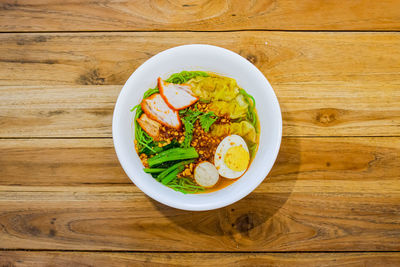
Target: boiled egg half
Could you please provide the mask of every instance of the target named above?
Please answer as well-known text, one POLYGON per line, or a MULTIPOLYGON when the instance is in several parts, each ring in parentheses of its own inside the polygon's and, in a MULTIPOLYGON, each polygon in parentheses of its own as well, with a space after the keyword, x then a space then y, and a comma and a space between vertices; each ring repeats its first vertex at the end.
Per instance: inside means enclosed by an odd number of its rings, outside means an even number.
POLYGON ((218 172, 221 176, 226 178, 233 179, 237 178, 244 174, 249 164, 250 158, 249 151, 245 141, 241 136, 237 135, 229 135, 222 140, 218 146, 214 158, 214 164, 218 172))

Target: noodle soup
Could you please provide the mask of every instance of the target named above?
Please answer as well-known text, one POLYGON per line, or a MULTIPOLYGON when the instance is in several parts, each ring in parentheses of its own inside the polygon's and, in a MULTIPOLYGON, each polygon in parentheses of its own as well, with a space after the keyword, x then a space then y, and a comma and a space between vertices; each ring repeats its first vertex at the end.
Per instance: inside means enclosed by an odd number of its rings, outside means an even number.
POLYGON ((143 171, 151 175, 148 179, 154 179, 174 190, 187 194, 212 192, 223 188, 233 183, 245 173, 256 153, 259 140, 259 127, 255 105, 255 99, 237 84, 235 79, 201 71, 183 71, 172 75, 166 80, 158 79, 156 87, 145 92, 142 102, 133 107, 131 111, 135 113, 135 148, 144 166, 143 171))

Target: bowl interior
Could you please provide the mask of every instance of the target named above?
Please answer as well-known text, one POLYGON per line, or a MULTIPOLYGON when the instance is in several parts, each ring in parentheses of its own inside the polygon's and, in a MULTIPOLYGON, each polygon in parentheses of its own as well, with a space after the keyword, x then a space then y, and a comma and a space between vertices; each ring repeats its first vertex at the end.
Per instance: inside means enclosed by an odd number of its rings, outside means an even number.
POLYGON ((145 193, 152 198, 171 207, 187 210, 209 210, 219 208, 230 204, 244 197, 256 188, 264 179, 272 167, 279 150, 282 131, 282 122, 280 108, 274 92, 266 78, 255 66, 239 55, 223 48, 207 45, 185 45, 166 50, 149 59, 134 72, 124 86, 119 96, 115 107, 113 121, 113 133, 114 145, 121 164, 129 178, 145 193), (190 194, 186 195, 175 191, 159 183, 148 174, 144 173, 142 164, 134 149, 134 127, 133 120, 134 114, 129 110, 141 101, 143 94, 147 89, 156 87, 156 81, 158 77, 165 79, 172 74, 183 70, 200 70, 213 72, 236 79, 238 85, 254 96, 260 123, 260 141, 258 150, 254 159, 245 175, 231 185, 216 192, 201 194, 190 194))

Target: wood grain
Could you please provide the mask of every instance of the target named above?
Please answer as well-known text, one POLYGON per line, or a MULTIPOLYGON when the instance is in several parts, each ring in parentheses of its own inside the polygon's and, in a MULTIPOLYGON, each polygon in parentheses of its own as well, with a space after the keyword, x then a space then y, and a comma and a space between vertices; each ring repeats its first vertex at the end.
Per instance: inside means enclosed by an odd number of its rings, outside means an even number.
POLYGON ((380 266, 391 267, 397 266, 400 262, 400 254, 396 253, 289 253, 194 253, 126 253, 86 252, 28 252, 2 251, 0 254, 0 264, 3 266, 12 266, 19 267, 27 266, 31 267, 40 266, 105 266, 116 267, 137 265, 144 266, 253 266, 288 267, 299 266, 303 267, 322 266, 362 267, 363 266, 380 266))
POLYGON ((364 0, 358 1, 354 0, 338 1, 330 0, 326 1, 308 0, 299 2, 294 0, 244 1, 239 0, 165 1, 119 1, 115 0, 105 1, 44 0, 38 1, 20 0, 16 2, 12 0, 3 0, 0 4, 0 31, 119 31, 128 30, 141 31, 164 30, 184 30, 199 31, 264 29, 281 30, 400 30, 399 0, 370 1, 364 0))
POLYGON ((21 86, 18 87, 12 86, 10 87, 0 87, 0 97, 3 101, 0 104, 0 123, 1 127, 0 132, 1 137, 112 137, 112 118, 114 106, 118 96, 121 86, 21 86))
POLYGON ((112 144, 110 139, 59 140, 0 140, 1 150, 0 223, 2 231, 0 247, 11 249, 52 249, 170 251, 172 246, 174 251, 394 251, 400 250, 400 183, 398 178, 399 170, 400 140, 396 138, 284 138, 278 159, 269 177, 248 197, 228 207, 214 211, 202 212, 189 212, 172 209, 148 198, 124 176, 112 151, 112 144))
POLYGON ((256 191, 240 201, 225 208, 204 212, 190 212, 173 209, 151 200, 132 185, 118 186, 82 186, 76 187, 2 187, 0 197, 0 218, 1 232, 0 247, 8 249, 118 250, 143 251, 219 251, 262 251, 266 252, 281 251, 400 251, 400 193, 386 193, 378 189, 373 193, 344 193, 305 192, 269 193, 256 191))
MULTIPOLYGON (((283 136, 400 136, 400 85, 394 85, 388 84, 382 87, 379 83, 367 83, 355 85, 331 82, 320 84, 276 84, 274 88, 280 102, 283 118, 283 136)), ((111 137, 111 131, 113 109, 119 92, 122 86, 118 85, 109 85, 95 86, 0 86, 0 137, 111 137)), ((147 88, 140 88, 143 92, 147 88)))
MULTIPOLYGON (((284 193, 291 192, 350 192, 355 193, 359 192, 372 193, 376 191, 390 193, 400 193, 399 183, 400 163, 398 159, 400 155, 400 138, 283 138, 280 152, 268 179, 260 186, 260 190, 267 193, 280 192, 284 193), (295 182, 297 187, 292 188, 295 182)), ((112 139, 52 139, 14 140, 2 139, 0 143, 0 185, 47 186, 66 186, 86 184, 132 184, 121 168, 114 151, 112 139)))
POLYGON ((0 34, 0 85, 78 85, 123 84, 135 69, 146 60, 165 49, 184 44, 197 43, 205 43, 225 47, 240 54, 256 65, 266 76, 273 85, 282 84, 331 84, 340 87, 352 87, 356 90, 361 86, 373 82, 379 91, 388 85, 400 85, 400 33, 284 32, 260 32, 224 32, 214 33, 206 32, 196 33, 152 32, 142 33, 138 32, 124 33, 84 33, 0 34))
POLYGON ((120 166, 111 139, 39 139, 35 140, 0 140, 0 184, 17 185, 68 185, 91 184, 121 184, 131 183, 120 166))
POLYGON ((400 32, 400 0, 367 1, 363 0, 334 1, 296 0, 243 1, 239 0, 164 1, 90 0, 0 0, 0 159, 0 249, 0 266, 128 266, 132 265, 203 266, 400 266, 400 258, 400 32), (111 137, 111 123, 113 108, 120 89, 132 72, 150 57, 167 48, 189 43, 207 43, 227 48, 240 54, 258 67, 268 78, 277 94, 282 109, 284 138, 276 163, 266 180, 251 195, 228 207, 208 212, 189 212, 169 208, 147 197, 125 175, 115 155, 111 137), (346 32, 342 31, 389 31, 385 32, 346 32))

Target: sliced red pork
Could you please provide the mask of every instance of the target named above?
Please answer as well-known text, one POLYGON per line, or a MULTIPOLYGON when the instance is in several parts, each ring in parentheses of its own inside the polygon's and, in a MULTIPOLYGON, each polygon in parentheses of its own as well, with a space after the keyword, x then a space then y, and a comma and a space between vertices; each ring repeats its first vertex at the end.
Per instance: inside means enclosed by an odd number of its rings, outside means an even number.
POLYGON ((147 98, 142 101, 141 106, 143 110, 149 118, 153 119, 166 126, 171 127, 177 129, 181 129, 181 121, 179 117, 178 111, 171 109, 166 103, 160 94, 154 94, 147 98))
POLYGON ((149 118, 144 112, 137 120, 137 121, 144 131, 150 136, 154 138, 158 138, 161 125, 159 122, 158 122, 149 118))
POLYGON ((163 98, 166 102, 170 108, 177 110, 184 109, 195 103, 199 99, 191 92, 191 86, 186 84, 175 84, 166 82, 158 78, 158 85, 160 93, 163 98))

